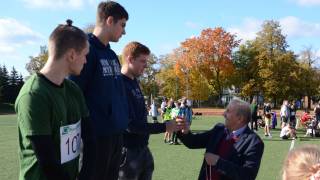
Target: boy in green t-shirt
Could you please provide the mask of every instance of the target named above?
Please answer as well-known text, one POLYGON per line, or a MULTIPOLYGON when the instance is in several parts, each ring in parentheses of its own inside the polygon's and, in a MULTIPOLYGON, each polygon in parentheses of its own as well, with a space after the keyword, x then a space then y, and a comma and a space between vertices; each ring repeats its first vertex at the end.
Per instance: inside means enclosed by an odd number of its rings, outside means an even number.
POLYGON ((90 155, 94 154, 87 151, 87 146, 95 146, 91 138, 91 131, 88 119, 88 111, 86 107, 84 98, 78 86, 69 80, 64 78, 71 74, 80 74, 83 64, 86 63, 86 55, 89 51, 89 47, 86 34, 78 28, 72 25, 72 21, 67 19, 67 24, 58 26, 51 34, 49 40, 48 52, 49 56, 45 66, 41 69, 39 73, 33 74, 26 82, 20 91, 15 103, 15 109, 17 113, 18 121, 19 147, 20 171, 19 176, 19 180, 63 180, 90 179, 93 159, 90 155), (82 168, 80 174, 78 169, 81 139, 84 147, 82 168))

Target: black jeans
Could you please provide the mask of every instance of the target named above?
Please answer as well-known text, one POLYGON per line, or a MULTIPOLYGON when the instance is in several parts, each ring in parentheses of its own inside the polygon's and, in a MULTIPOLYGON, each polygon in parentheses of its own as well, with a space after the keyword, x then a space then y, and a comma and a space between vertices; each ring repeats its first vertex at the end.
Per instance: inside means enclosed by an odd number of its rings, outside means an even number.
POLYGON ((255 116, 254 115, 251 119, 251 124, 250 122, 251 127, 251 129, 252 131, 255 127, 255 130, 258 130, 257 117, 255 116), (253 126, 253 123, 255 123, 255 126, 253 126))
POLYGON ((152 175, 154 168, 154 162, 153 157, 148 147, 144 146, 145 147, 129 148, 123 148, 122 153, 122 159, 123 161, 120 166, 119 176, 119 180, 150 180, 152 179, 152 175))
POLYGON ((96 146, 96 156, 95 161, 96 159, 94 174, 94 180, 118 180, 119 170, 120 165, 121 161, 121 152, 123 145, 123 135, 121 134, 113 134, 115 135, 103 136, 97 137, 96 140, 97 145, 96 146))

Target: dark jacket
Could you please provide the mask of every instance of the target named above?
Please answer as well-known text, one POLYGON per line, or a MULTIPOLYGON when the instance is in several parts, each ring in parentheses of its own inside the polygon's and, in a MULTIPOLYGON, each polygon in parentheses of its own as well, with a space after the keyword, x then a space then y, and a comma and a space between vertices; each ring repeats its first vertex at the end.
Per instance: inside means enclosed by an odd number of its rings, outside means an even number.
MULTIPOLYGON (((246 128, 237 141, 234 145, 228 158, 224 159, 220 158, 217 163, 215 167, 218 171, 222 173, 221 179, 244 180, 254 180, 257 176, 264 148, 264 144, 257 134, 256 134, 247 127, 246 128)), ((206 148, 206 152, 214 153, 218 147, 217 147, 221 139, 224 138, 225 128, 224 124, 217 124, 214 128, 208 131, 202 133, 196 134, 189 133, 185 135, 181 133, 178 133, 178 138, 189 148, 193 149, 206 148)), ((206 172, 206 163, 204 159, 199 176, 198 180, 205 180, 206 172)))

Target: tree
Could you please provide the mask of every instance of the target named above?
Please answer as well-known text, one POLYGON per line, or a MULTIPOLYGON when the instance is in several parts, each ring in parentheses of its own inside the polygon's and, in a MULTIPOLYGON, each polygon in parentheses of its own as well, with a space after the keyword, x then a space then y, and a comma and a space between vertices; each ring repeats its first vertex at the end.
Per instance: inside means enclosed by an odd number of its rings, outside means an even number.
POLYGON ((46 46, 41 46, 39 55, 35 57, 31 56, 28 58, 30 58, 30 62, 26 64, 26 68, 27 70, 30 74, 31 75, 35 73, 40 71, 45 64, 48 59, 48 51, 46 46))
POLYGON ((270 20, 272 21, 265 21, 262 26, 262 30, 257 33, 257 37, 253 42, 254 47, 256 48, 258 52, 257 56, 259 72, 258 73, 259 78, 261 78, 261 82, 260 87, 262 87, 261 92, 264 97, 269 100, 273 99, 275 103, 279 100, 286 99, 291 96, 292 97, 296 92, 291 89, 293 84, 297 84, 298 78, 296 69, 297 67, 296 57, 293 52, 287 50, 288 46, 286 41, 286 37, 282 34, 279 22, 270 20))
POLYGON ((174 52, 170 54, 163 56, 162 55, 159 59, 160 66, 159 73, 156 74, 156 79, 157 83, 160 88, 159 93, 160 95, 176 99, 180 98, 182 94, 180 89, 181 85, 178 77, 175 72, 174 67, 177 61, 176 52, 178 50, 174 50, 174 52))
POLYGON ((5 65, 4 64, 1 68, 0 66, 0 92, 1 98, 0 96, 1 102, 12 103, 14 103, 17 96, 24 82, 23 81, 22 74, 18 75, 18 73, 14 67, 13 66, 9 76, 7 69, 5 65))
POLYGON ((251 100, 254 96, 260 95, 259 94, 261 88, 259 85, 261 84, 261 80, 258 75, 259 70, 258 65, 257 56, 258 52, 256 48, 253 46, 252 41, 248 41, 244 44, 240 45, 239 50, 238 50, 234 52, 232 60, 235 67, 235 72, 232 81, 236 88, 240 89, 240 95, 244 97, 250 97, 251 100))
POLYGON ((2 102, 7 102, 8 93, 9 81, 9 77, 7 69, 5 65, 4 64, 1 68, 0 66, 0 79, 1 99, 2 102))
POLYGON ((200 36, 188 39, 182 43, 182 58, 177 62, 181 68, 176 68, 176 72, 182 71, 186 68, 194 67, 201 72, 202 77, 205 78, 209 85, 210 85, 211 95, 218 96, 219 101, 221 105, 221 97, 223 93, 223 89, 231 86, 231 76, 234 71, 234 67, 231 58, 233 48, 237 47, 240 41, 235 39, 236 36, 227 32, 223 28, 219 27, 214 29, 209 28, 202 31, 200 36))
MULTIPOLYGON (((303 51, 300 54, 299 62, 300 72, 299 76, 300 78, 299 87, 300 97, 307 96, 309 101, 308 102, 308 108, 311 108, 311 101, 312 97, 318 96, 319 92, 320 81, 319 80, 320 75, 318 70, 316 68, 315 62, 320 58, 316 56, 316 51, 313 50, 312 46, 308 46, 310 47, 305 47, 303 51)), ((315 100, 319 100, 319 98, 315 98, 317 99, 312 99, 315 100)))
POLYGON ((159 88, 156 81, 156 75, 158 72, 157 68, 156 67, 158 63, 158 58, 153 54, 151 54, 149 60, 148 58, 148 63, 143 75, 139 78, 143 93, 149 97, 153 96, 154 97, 158 96, 159 90, 159 88))

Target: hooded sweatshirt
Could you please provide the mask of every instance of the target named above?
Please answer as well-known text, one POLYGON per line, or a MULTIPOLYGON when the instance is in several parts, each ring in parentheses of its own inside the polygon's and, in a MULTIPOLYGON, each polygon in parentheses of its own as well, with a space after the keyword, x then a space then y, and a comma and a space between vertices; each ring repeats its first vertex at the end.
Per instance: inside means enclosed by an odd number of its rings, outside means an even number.
POLYGON ((109 44, 105 45, 93 34, 89 34, 88 37, 90 46, 90 50, 87 56, 87 62, 84 66, 79 76, 70 76, 69 78, 78 84, 83 91, 92 121, 94 133, 99 136, 105 136, 122 133, 127 129, 128 123, 128 106, 123 80, 121 74, 121 66, 118 58, 114 51, 111 49, 109 44))

